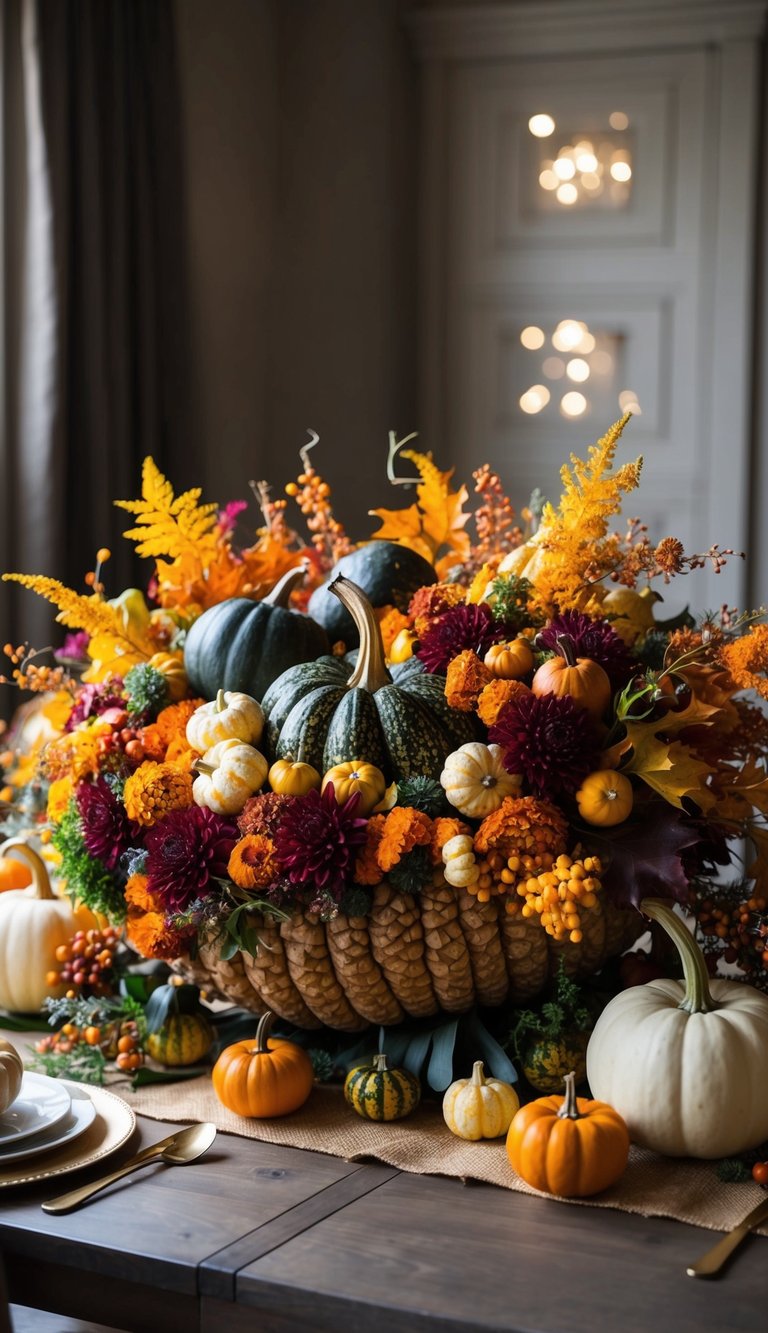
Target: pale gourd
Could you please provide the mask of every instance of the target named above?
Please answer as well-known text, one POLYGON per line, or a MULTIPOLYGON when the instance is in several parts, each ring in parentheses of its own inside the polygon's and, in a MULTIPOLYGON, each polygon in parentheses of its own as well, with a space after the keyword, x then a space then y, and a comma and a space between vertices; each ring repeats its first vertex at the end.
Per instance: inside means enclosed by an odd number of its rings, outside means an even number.
POLYGON ((452 887, 467 888, 476 883, 481 873, 474 854, 472 838, 467 835, 459 834, 449 839, 442 848, 442 857, 444 865, 444 877, 452 887))
POLYGON ((20 1092, 23 1075, 23 1065, 21 1057, 15 1047, 9 1042, 0 1037, 0 1114, 7 1110, 16 1099, 20 1092))
POLYGON ((485 1078, 482 1061, 475 1061, 471 1078, 455 1080, 449 1087, 444 1096, 442 1107, 445 1122, 453 1134, 466 1140, 494 1139, 506 1134, 520 1104, 517 1094, 512 1086, 499 1080, 485 1078))
POLYGON ((683 966, 684 981, 661 979, 625 990, 610 1001, 597 1022, 587 1047, 587 1077, 594 1096, 611 1104, 626 1122, 633 1142, 665 1155, 711 1159, 733 1156, 768 1139, 768 996, 746 984, 718 979, 710 981, 705 959, 684 922, 664 903, 644 899, 641 912, 660 923, 677 946, 683 966))
POLYGON ((517 775, 508 773, 503 764, 503 749, 498 745, 472 741, 463 745, 447 757, 439 779, 451 804, 463 814, 471 818, 482 819, 499 808, 506 796, 519 794, 522 779, 517 775))
POLYGON ((246 693, 219 690, 215 699, 198 707, 189 719, 186 729, 186 737, 191 747, 202 755, 222 740, 235 739, 254 746, 258 744, 264 727, 264 713, 258 701, 246 693))
POLYGON ((68 898, 59 898, 53 892, 45 863, 39 855, 21 839, 10 839, 0 847, 0 856, 13 852, 27 861, 32 872, 32 884, 26 889, 8 891, 0 895, 0 1006, 12 1012, 29 1013, 38 1012, 47 996, 62 997, 66 990, 66 983, 51 987, 46 980, 47 973, 58 969, 55 949, 68 942, 77 931, 100 928, 99 918, 83 905, 73 907, 68 898))
POLYGON ((267 777, 268 763, 264 756, 252 745, 231 738, 219 742, 210 748, 194 766, 198 774, 193 784, 193 797, 197 805, 205 807, 221 815, 236 815, 242 811, 248 798, 259 790, 267 777))

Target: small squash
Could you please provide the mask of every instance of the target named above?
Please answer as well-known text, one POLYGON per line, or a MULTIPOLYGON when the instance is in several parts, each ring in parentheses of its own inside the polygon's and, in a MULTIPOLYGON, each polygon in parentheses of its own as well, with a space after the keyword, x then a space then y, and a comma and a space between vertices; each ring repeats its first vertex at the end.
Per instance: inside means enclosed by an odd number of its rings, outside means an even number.
POLYGON ((220 741, 235 739, 250 745, 257 745, 261 738, 264 725, 264 713, 258 701, 250 695, 219 689, 215 699, 198 707, 187 722, 186 737, 190 746, 202 755, 220 741))
POLYGON ((415 1110, 420 1101, 421 1091, 418 1079, 405 1069, 389 1069, 386 1054, 380 1053, 375 1056, 373 1065, 363 1065, 353 1068, 347 1075, 344 1086, 344 1098, 361 1117, 378 1121, 392 1121, 403 1118, 415 1110))
POLYGON ((320 773, 309 764, 282 759, 276 761, 268 771, 268 780, 271 790, 279 795, 300 796, 305 795, 311 790, 320 788, 322 780, 320 773))
POLYGON ((220 741, 209 749, 195 765, 198 775, 193 784, 193 797, 198 806, 205 807, 221 815, 234 815, 240 813, 249 797, 259 790, 263 784, 268 772, 268 763, 262 754, 253 746, 233 738, 220 741))
POLYGON ((408 629, 402 629, 395 637, 390 647, 388 658, 390 663, 399 664, 409 660, 413 655, 414 649, 418 636, 412 631, 408 629))
POLYGON ((633 806, 633 788, 628 778, 620 773, 609 769, 594 772, 587 775, 576 794, 576 799, 581 817, 594 826, 608 827, 621 823, 628 818, 633 806))
POLYGON ((469 835, 459 834, 451 838, 443 845, 442 852, 445 879, 453 888, 468 888, 479 880, 480 870, 475 857, 473 840, 469 835))
POLYGON ((535 673, 531 685, 532 692, 538 696, 553 694, 559 697, 569 696, 577 706, 583 708, 595 720, 601 719, 611 701, 612 693, 609 679, 603 668, 592 659, 576 656, 573 641, 569 635, 561 634, 557 636, 557 654, 542 664, 535 673))
POLYGON ((558 1037, 540 1035, 531 1039, 523 1046, 521 1061, 522 1070, 528 1082, 539 1093, 556 1093, 562 1086, 569 1071, 574 1071, 576 1083, 582 1083, 586 1077, 586 1054, 589 1032, 575 1031, 564 1032, 558 1037))
POLYGON ((388 785, 380 769, 374 765, 363 761, 352 760, 335 766, 328 770, 322 780, 322 792, 329 783, 333 783, 335 797, 337 804, 342 805, 355 793, 359 794, 360 799, 356 815, 362 818, 367 817, 384 797, 388 785))
POLYGON ((180 1013, 170 1015, 165 1024, 157 1031, 148 1034, 144 1043, 147 1053, 159 1063, 169 1067, 181 1067, 195 1064, 204 1059, 213 1045, 213 1029, 203 1014, 180 1013))
POLYGON ((7 1110, 18 1097, 21 1087, 23 1075, 23 1064, 20 1054, 12 1044, 6 1040, 0 1038, 0 1114, 7 1110))
POLYGON ((484 664, 497 678, 507 680, 521 680, 534 669, 534 657, 529 641, 523 637, 513 641, 494 644, 489 648, 484 658, 484 664))
POLYGON ((498 745, 473 741, 465 744, 448 756, 440 776, 440 781, 451 804, 467 817, 482 819, 499 808, 506 796, 519 794, 521 777, 508 773, 503 764, 503 749, 498 745))
POLYGON ((589 1197, 609 1187, 624 1173, 628 1160, 630 1139, 627 1127, 621 1116, 610 1106, 601 1101, 577 1098, 575 1091, 575 1074, 571 1071, 565 1078, 566 1096, 548 1096, 527 1103, 514 1116, 507 1135, 506 1148, 511 1165, 518 1175, 535 1189, 563 1197, 589 1197))
POLYGON ((149 660, 149 665, 162 675, 167 684, 169 697, 172 703, 178 702, 186 697, 188 683, 182 655, 158 651, 149 660))
POLYGON ((593 1094, 610 1101, 627 1121, 633 1141, 665 1155, 712 1159, 734 1156, 768 1139, 768 996, 743 982, 710 978, 704 956, 686 925, 667 904, 647 898, 640 903, 642 913, 659 923, 677 946, 685 980, 657 979, 624 991, 613 998, 600 1015, 587 1047, 587 1074, 593 1094))
POLYGON ((0 891, 24 889, 32 883, 32 874, 28 866, 10 856, 0 856, 0 891))
POLYGON ((455 1080, 447 1089, 442 1104, 443 1116, 448 1127, 457 1137, 471 1141, 497 1138, 507 1133, 511 1122, 520 1105, 517 1094, 511 1085, 499 1080, 484 1078, 483 1061, 475 1061, 471 1078, 455 1080))
POLYGON ((275 1016, 268 1010, 259 1021, 255 1039, 237 1042, 225 1048, 215 1063, 212 1074, 214 1091, 224 1106, 238 1115, 255 1118, 271 1118, 289 1114, 302 1106, 309 1096, 314 1083, 314 1073, 311 1059, 297 1043, 269 1037, 269 1032, 275 1016))

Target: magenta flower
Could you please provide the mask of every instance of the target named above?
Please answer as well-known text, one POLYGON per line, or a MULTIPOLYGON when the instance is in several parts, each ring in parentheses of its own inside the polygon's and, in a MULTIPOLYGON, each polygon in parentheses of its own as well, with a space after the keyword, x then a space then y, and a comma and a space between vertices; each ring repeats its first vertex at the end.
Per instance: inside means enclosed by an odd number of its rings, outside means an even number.
POLYGON ((504 752, 504 765, 509 772, 522 775, 530 791, 538 797, 552 798, 563 792, 571 794, 577 790, 583 779, 596 765, 598 744, 591 720, 585 710, 576 706, 569 696, 560 697, 550 694, 538 697, 530 693, 518 695, 504 707, 488 734, 491 743, 499 744, 504 752))
POLYGON ((205 808, 196 806, 171 812, 145 832, 145 843, 148 853, 146 868, 149 891, 160 896, 169 910, 182 911, 197 898, 204 896, 213 889, 211 879, 227 877, 227 864, 233 847, 238 838, 238 832, 234 823, 205 808))
POLYGON ((356 792, 342 805, 336 803, 333 783, 329 781, 322 795, 315 789, 296 800, 283 815, 275 837, 278 861, 292 884, 309 884, 339 896, 354 866, 355 849, 365 841, 367 820, 356 816, 360 798, 356 792))
POLYGON ((94 782, 79 782, 75 790, 75 799, 80 817, 84 843, 89 853, 100 860, 109 871, 116 869, 121 855, 135 839, 136 827, 128 818, 124 808, 104 779, 100 777, 94 782))

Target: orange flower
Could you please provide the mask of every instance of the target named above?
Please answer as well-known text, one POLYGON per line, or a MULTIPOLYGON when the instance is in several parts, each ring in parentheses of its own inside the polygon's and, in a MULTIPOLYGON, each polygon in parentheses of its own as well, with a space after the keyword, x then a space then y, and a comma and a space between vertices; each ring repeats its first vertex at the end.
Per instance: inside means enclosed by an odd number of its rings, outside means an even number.
POLYGON ((187 772, 191 772, 200 755, 190 747, 184 735, 180 735, 171 740, 167 750, 165 758, 167 763, 171 763, 187 772))
POLYGON ((142 913, 152 911, 159 911, 159 900, 148 889, 148 877, 144 874, 137 873, 130 876, 125 886, 125 898, 129 911, 133 908, 142 913))
POLYGON ((528 687, 520 681, 514 680, 492 679, 481 691, 478 699, 477 708, 478 716, 486 726, 490 727, 495 724, 502 710, 513 698, 518 697, 523 693, 529 693, 528 687))
POLYGON ((247 834, 235 844, 230 855, 227 870, 230 877, 237 886, 244 889, 263 888, 274 882, 278 878, 279 872, 275 844, 271 838, 261 834, 247 834))
POLYGON ((73 794, 74 788, 74 783, 71 777, 67 775, 53 781, 49 788, 47 804, 47 811, 48 819, 54 823, 60 822, 65 813, 73 794))
POLYGON ((377 855, 379 867, 387 874, 401 859, 417 845, 429 846, 432 839, 432 821, 428 815, 411 807, 396 807, 386 816, 377 855))
POLYGON ((505 857, 521 854, 535 856, 547 851, 555 855, 566 852, 568 827, 567 821, 556 807, 548 801, 530 797, 519 798, 507 796, 497 810, 483 820, 474 840, 475 851, 483 855, 496 849, 505 857))
POLYGON ((754 691, 768 700, 768 624, 751 625, 749 633, 729 643, 722 645, 719 650, 719 660, 729 673, 737 688, 754 691))
POLYGON ((125 784, 123 799, 128 817, 146 827, 152 826, 172 811, 188 808, 193 803, 191 774, 174 764, 145 761, 138 767, 125 784))
POLYGON ((184 700, 166 707, 158 714, 155 725, 167 747, 178 737, 185 735, 187 723, 192 715, 204 701, 200 699, 184 700))
POLYGON ((368 819, 366 830, 366 842, 357 855, 353 877, 355 883, 366 886, 375 886, 382 881, 383 873, 378 863, 377 856, 386 821, 386 814, 377 814, 368 819))
POLYGON ((126 925, 126 937, 131 946, 141 955, 146 958, 172 959, 178 956, 180 949, 178 934, 168 928, 164 914, 157 912, 148 912, 129 916, 126 925))
POLYGON ((167 744, 161 735, 156 723, 141 727, 138 738, 143 748, 145 757, 156 762, 162 762, 166 757, 167 744))
POLYGON ((472 650, 468 649, 458 654, 449 664, 446 675, 445 695, 451 707, 458 711, 471 712, 476 708, 480 693, 493 679, 493 674, 472 650))
POLYGON ((442 848, 452 837, 460 835, 470 835, 472 831, 468 825, 456 817, 444 817, 440 816, 433 821, 433 831, 430 849, 432 862, 437 866, 442 866, 442 848))
POLYGON ((408 617, 394 607, 389 607, 381 617, 379 622, 385 653, 388 657, 393 643, 399 633, 404 629, 409 629, 411 624, 408 617))
POLYGON ((464 601, 466 596, 464 588, 458 584, 439 583, 421 588, 414 595, 408 608, 409 616, 418 635, 423 635, 441 614, 464 601))

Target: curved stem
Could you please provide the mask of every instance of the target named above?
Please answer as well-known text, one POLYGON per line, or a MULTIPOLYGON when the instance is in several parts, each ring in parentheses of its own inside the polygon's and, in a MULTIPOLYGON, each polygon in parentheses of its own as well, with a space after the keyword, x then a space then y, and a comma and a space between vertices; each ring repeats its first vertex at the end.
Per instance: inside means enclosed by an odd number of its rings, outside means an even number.
POLYGON ((577 660, 574 641, 570 635, 566 634, 558 634, 556 638, 556 647, 558 652, 564 659, 568 667, 575 667, 577 664, 577 660))
POLYGON ((227 706, 225 696, 225 692, 223 688, 220 688, 217 692, 215 703, 215 712, 219 713, 225 711, 227 706))
POLYGON ((484 1086, 486 1082, 484 1075, 484 1068, 483 1061, 474 1061, 471 1079, 472 1086, 484 1086))
POLYGON ((709 975, 703 953, 685 924, 666 903, 655 899, 642 899, 640 909, 643 914, 660 924, 677 948, 683 966, 685 991, 678 1008, 689 1013, 705 1013, 714 1011, 718 1006, 711 994, 709 983, 709 975))
POLYGON ((54 899, 56 896, 52 889, 47 868, 40 855, 21 838, 11 838, 0 845, 0 856, 7 855, 9 851, 15 850, 28 864, 32 873, 32 886, 34 890, 33 896, 41 900, 54 899))
POLYGON ((355 583, 340 574, 329 586, 328 590, 337 596, 354 621, 360 636, 360 645, 357 663, 347 683, 348 688, 362 688, 373 693, 392 682, 386 666, 384 647, 378 623, 373 608, 362 590, 355 583))
POLYGON ((565 1077, 565 1091, 563 1103, 557 1112, 557 1118, 576 1120, 582 1118, 581 1114, 578 1109, 575 1084, 575 1071, 571 1071, 565 1077))
POLYGON ((211 775, 218 770, 213 765, 203 762, 203 760, 198 760, 193 765, 194 769, 198 774, 205 775, 211 775))
POLYGON ((255 1054, 271 1054, 268 1043, 268 1039, 275 1016, 273 1012, 268 1010, 260 1019, 258 1025, 255 1039, 256 1043, 256 1049, 255 1054))
POLYGON ((291 592, 306 577, 307 565, 304 561, 302 564, 287 571, 272 589, 270 593, 262 599, 262 603, 274 607, 287 608, 291 592))

